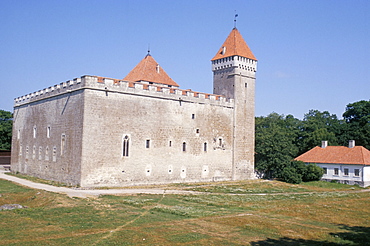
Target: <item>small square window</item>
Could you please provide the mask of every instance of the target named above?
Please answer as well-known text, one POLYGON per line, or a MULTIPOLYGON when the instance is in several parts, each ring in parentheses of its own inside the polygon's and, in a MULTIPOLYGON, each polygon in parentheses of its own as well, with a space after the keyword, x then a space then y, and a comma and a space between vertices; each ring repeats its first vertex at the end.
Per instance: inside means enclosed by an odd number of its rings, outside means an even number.
POLYGON ((354 176, 358 176, 356 177, 360 176, 360 170, 358 169, 354 169, 354 176))
POLYGON ((334 168, 334 175, 339 175, 339 168, 334 168))
POLYGON ((349 175, 349 169, 348 168, 344 168, 344 175, 347 176, 349 175))

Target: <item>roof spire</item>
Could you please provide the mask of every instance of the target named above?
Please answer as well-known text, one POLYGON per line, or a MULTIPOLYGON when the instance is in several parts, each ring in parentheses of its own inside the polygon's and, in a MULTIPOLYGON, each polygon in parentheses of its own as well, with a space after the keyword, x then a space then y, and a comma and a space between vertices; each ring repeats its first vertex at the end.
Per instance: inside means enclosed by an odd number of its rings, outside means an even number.
POLYGON ((237 15, 236 11, 235 9, 234 23, 234 28, 236 28, 236 18, 238 17, 238 13, 237 15))
POLYGON ((150 56, 150 44, 148 44, 148 52, 147 56, 150 56))
POLYGON ((244 57, 253 60, 257 61, 256 57, 255 57, 243 38, 238 30, 239 29, 233 28, 229 35, 221 47, 216 54, 212 59, 212 60, 216 60, 227 57, 238 56, 244 57))

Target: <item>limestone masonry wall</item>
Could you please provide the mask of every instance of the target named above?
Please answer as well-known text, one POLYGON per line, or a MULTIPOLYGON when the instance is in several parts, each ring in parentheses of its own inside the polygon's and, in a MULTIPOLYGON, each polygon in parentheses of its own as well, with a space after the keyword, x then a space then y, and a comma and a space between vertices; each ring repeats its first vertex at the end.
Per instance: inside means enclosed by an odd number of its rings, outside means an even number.
POLYGON ((95 76, 83 76, 15 99, 14 113, 12 170, 34 176, 85 187, 117 186, 177 182, 192 181, 231 180, 232 176, 232 141, 234 101, 221 96, 138 82, 131 82, 95 76), (123 143, 125 136, 129 140, 127 157, 123 153, 123 143))

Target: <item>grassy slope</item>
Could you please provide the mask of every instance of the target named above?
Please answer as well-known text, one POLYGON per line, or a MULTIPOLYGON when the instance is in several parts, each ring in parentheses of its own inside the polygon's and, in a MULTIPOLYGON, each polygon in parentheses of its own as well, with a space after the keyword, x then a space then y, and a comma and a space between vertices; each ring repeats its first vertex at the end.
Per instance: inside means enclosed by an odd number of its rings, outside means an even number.
POLYGON ((70 198, 63 195, 25 188, 0 179, 0 205, 18 203, 28 208, 0 212, 0 245, 208 245, 367 245, 370 241, 370 192, 353 192, 362 189, 346 185, 317 182, 295 185, 272 181, 256 181, 170 185, 169 188, 202 191, 208 192, 203 195, 152 195, 104 196, 94 199, 84 199, 70 198), (258 195, 254 193, 263 193, 266 195, 258 195))

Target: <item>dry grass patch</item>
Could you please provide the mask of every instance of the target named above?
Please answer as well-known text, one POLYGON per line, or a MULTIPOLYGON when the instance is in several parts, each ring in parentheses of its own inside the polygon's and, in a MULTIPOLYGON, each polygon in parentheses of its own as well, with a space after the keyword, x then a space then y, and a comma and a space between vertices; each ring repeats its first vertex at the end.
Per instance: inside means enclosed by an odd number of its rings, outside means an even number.
POLYGON ((350 193, 361 188, 335 184, 310 183, 299 185, 291 185, 274 181, 233 182, 205 183, 200 185, 192 184, 176 185, 185 189, 214 189, 206 194, 190 195, 139 195, 103 196, 96 198, 78 199, 59 194, 25 188, 0 179, 0 205, 14 203, 25 205, 26 209, 0 211, 0 245, 130 245, 306 245, 366 245, 370 240, 369 220, 370 216, 370 192, 350 193), (256 191, 265 191, 265 195, 256 195, 256 191), (256 190, 250 194, 246 192, 251 189, 256 190))

